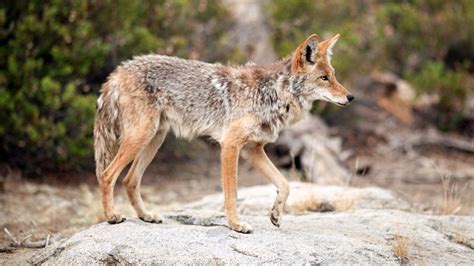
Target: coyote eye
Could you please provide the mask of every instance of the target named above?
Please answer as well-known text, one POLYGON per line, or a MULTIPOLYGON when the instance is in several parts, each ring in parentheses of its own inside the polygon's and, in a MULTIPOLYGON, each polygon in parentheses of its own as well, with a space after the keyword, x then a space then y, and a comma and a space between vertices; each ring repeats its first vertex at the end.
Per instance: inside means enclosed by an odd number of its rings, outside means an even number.
POLYGON ((327 75, 323 75, 325 76, 320 76, 320 80, 321 79, 324 81, 328 81, 329 79, 327 75))

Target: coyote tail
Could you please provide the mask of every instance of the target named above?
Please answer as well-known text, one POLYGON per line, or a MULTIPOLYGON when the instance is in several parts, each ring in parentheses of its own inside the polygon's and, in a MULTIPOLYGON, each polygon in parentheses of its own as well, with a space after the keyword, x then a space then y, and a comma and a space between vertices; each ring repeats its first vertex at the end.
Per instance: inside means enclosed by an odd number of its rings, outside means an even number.
POLYGON ((111 77, 102 87, 102 92, 97 101, 97 109, 94 127, 94 145, 95 153, 96 175, 100 183, 100 177, 102 173, 110 163, 116 154, 120 143, 121 131, 119 105, 118 107, 119 87, 118 89, 119 84, 111 77))

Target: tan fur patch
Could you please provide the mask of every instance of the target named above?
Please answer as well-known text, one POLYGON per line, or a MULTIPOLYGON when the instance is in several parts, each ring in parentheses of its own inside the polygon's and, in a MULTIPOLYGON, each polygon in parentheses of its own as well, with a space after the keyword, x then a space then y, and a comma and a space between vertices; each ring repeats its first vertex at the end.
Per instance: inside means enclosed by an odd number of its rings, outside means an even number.
POLYGON ((256 82, 256 78, 252 75, 252 71, 248 70, 244 70, 243 72, 242 70, 238 77, 247 87, 252 88, 256 88, 257 83, 256 82))

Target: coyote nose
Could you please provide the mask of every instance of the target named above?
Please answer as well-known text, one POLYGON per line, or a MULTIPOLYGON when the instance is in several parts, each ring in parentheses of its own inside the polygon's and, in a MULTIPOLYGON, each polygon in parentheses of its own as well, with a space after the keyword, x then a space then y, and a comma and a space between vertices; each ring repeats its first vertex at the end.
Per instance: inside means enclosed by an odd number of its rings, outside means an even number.
POLYGON ((347 98, 350 103, 354 98, 354 96, 352 95, 348 95, 347 98))

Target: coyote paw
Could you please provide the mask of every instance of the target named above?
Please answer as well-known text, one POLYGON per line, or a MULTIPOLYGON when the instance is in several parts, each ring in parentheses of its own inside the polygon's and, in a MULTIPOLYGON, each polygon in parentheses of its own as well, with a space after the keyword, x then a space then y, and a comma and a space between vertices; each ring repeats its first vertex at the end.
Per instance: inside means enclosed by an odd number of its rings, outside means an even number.
POLYGON ((142 221, 152 223, 156 223, 158 224, 163 222, 161 218, 148 213, 144 213, 143 215, 139 215, 139 217, 142 221))
POLYGON ((122 222, 125 221, 125 217, 124 217, 121 215, 117 213, 113 213, 113 214, 107 216, 107 220, 109 224, 117 224, 122 222))
POLYGON ((234 224, 230 224, 230 228, 235 231, 241 233, 246 233, 244 234, 250 233, 254 230, 252 228, 249 224, 242 222, 240 223, 234 224))
POLYGON ((270 220, 274 226, 279 227, 280 227, 281 214, 280 211, 274 208, 271 212, 270 216, 270 220))

